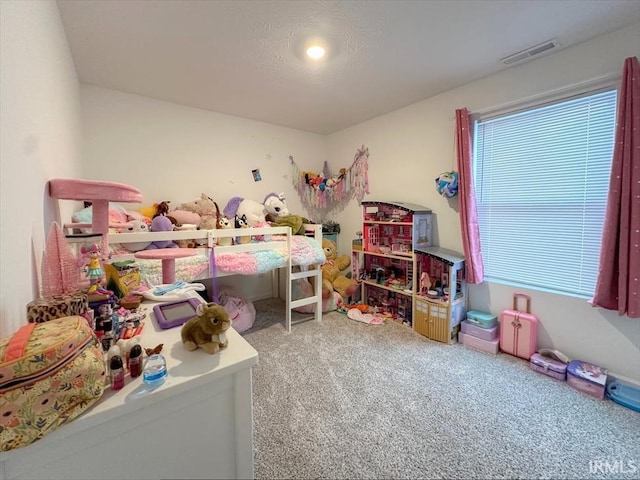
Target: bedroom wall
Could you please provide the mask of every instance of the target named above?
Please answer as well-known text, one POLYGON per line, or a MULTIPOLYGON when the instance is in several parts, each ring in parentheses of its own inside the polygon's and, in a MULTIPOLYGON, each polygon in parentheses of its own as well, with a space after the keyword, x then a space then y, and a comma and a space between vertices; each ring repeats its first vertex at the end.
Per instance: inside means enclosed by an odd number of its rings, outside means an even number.
MULTIPOLYGON (((2 209, 0 235, 0 336, 7 336, 26 321, 26 304, 39 295, 38 273, 45 236, 57 213, 57 203, 50 200, 45 189, 47 179, 57 176, 78 176, 80 172, 80 151, 81 133, 79 113, 79 84, 57 7, 54 1, 36 2, 12 1, 2 0, 0 20, 0 123, 2 127, 0 138, 0 205, 2 209)), ((73 207, 61 205, 61 210, 70 212, 73 207)))
MULTIPOLYGON (((624 58, 640 54, 640 29, 635 25, 480 80, 326 137, 181 106, 115 91, 85 85, 81 87, 84 136, 83 155, 87 160, 84 177, 130 183, 141 189, 148 203, 167 199, 176 202, 188 200, 204 191, 222 204, 235 194, 259 200, 268 191, 284 191, 293 212, 304 214, 289 178, 288 156, 293 155, 300 169, 318 170, 326 158, 333 170, 351 165, 356 148, 363 144, 369 148, 370 199, 395 199, 423 204, 433 209, 435 218, 435 241, 445 247, 462 250, 456 200, 448 201, 438 196, 433 186, 433 177, 454 167, 454 109, 465 106, 472 111, 483 110, 612 73, 619 73, 624 58), (264 181, 255 184, 250 173, 260 167, 264 181)), ((584 300, 542 292, 523 290, 532 295, 534 312, 541 318, 540 345, 559 349, 571 356, 603 365, 619 376, 640 382, 640 322, 590 307, 584 300)), ((497 313, 511 304, 512 287, 487 283, 469 288, 469 307, 497 313)), ((351 239, 360 227, 360 209, 354 201, 343 210, 329 216, 341 222, 340 251, 349 252, 351 239)), ((244 281, 245 294, 257 298, 270 295, 267 281, 249 284, 244 281)))
MULTIPOLYGON (((86 162, 83 176, 89 179, 116 181, 133 185, 142 191, 145 205, 169 199, 172 206, 192 200, 204 193, 214 199, 222 210, 230 198, 237 196, 262 201, 269 192, 284 192, 291 212, 306 216, 291 181, 289 155, 293 156, 300 168, 319 169, 327 157, 326 137, 296 130, 193 108, 88 85, 82 85, 83 156, 86 162), (256 168, 260 169, 262 181, 254 182, 251 171, 256 168)), ((269 297, 271 293, 270 274, 259 278, 244 278, 239 286, 241 292, 253 299, 269 297)), ((133 210, 141 205, 129 205, 133 210)), ((225 284, 231 280, 220 280, 225 284)))
MULTIPOLYGON (((454 168, 454 113, 457 108, 466 107, 472 112, 506 104, 612 73, 620 74, 624 58, 640 55, 640 24, 632 26, 483 79, 328 136, 329 159, 332 169, 348 166, 353 155, 353 145, 365 144, 369 149, 369 173, 370 193, 365 200, 397 200, 417 203, 432 208, 435 219, 435 240, 440 246, 462 251, 457 199, 447 201, 436 193, 433 179, 440 173, 454 168)), ((542 292, 519 289, 532 296, 532 309, 541 319, 539 338, 540 346, 557 348, 570 356, 608 367, 612 372, 640 383, 640 320, 627 318, 601 309, 592 308, 585 300, 542 292)), ((497 313, 511 305, 511 298, 515 289, 509 286, 486 283, 469 288, 469 304, 471 308, 497 313)), ((350 248, 350 242, 361 225, 361 211, 355 201, 337 216, 343 231, 340 237, 340 250, 347 252, 350 248)))

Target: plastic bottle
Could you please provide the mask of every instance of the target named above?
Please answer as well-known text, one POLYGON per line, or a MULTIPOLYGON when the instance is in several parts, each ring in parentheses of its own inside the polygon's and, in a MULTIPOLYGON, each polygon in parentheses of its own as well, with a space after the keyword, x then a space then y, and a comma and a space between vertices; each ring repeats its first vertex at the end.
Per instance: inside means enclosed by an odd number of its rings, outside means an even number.
POLYGON ((136 378, 142 374, 143 367, 143 363, 142 348, 138 343, 132 346, 129 354, 128 363, 128 369, 132 378, 136 378))
POLYGON ((163 384, 167 375, 166 362, 164 357, 160 354, 153 354, 148 358, 143 370, 143 382, 150 387, 155 388, 163 384))
POLYGON ((112 390, 118 390, 124 387, 124 382, 125 374, 121 357, 116 355, 111 358, 109 365, 110 367, 110 372, 111 386, 112 390))

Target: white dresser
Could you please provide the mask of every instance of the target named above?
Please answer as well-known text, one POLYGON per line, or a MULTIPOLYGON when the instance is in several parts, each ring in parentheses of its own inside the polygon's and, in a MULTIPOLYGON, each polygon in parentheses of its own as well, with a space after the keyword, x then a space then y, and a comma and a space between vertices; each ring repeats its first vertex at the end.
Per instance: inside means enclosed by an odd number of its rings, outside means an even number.
POLYGON ((107 389, 99 402, 76 419, 28 446, 7 452, 0 452, 0 479, 83 479, 146 479, 253 478, 253 430, 251 369, 258 361, 258 353, 232 328, 226 333, 230 344, 218 354, 210 355, 201 350, 189 352, 182 347, 179 327, 168 330, 159 329, 151 312, 151 304, 145 303, 148 313, 140 344, 148 348, 164 343, 162 353, 167 360, 168 376, 163 385, 152 391, 146 390, 141 377, 131 379, 127 374, 125 388, 115 392, 107 389))

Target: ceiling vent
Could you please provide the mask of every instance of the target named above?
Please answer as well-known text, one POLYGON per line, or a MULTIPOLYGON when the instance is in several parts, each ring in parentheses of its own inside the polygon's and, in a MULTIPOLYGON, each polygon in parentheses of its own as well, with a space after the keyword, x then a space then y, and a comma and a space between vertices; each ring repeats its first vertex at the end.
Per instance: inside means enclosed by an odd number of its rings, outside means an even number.
POLYGON ((509 56, 501 59, 500 62, 506 65, 511 65, 529 60, 536 56, 547 53, 556 48, 560 45, 556 39, 552 39, 509 56))

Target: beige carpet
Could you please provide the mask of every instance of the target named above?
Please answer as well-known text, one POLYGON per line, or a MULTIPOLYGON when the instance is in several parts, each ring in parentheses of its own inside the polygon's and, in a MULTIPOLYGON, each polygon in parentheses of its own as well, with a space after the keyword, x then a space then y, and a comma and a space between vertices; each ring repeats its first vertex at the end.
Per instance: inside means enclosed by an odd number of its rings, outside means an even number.
POLYGON ((461 345, 444 345, 427 339, 396 323, 372 326, 356 322, 337 312, 326 314, 322 322, 306 321, 294 325, 291 335, 283 327, 284 304, 274 299, 255 303, 258 313, 254 327, 243 335, 259 351, 259 363, 254 369, 254 437, 256 478, 572 478, 640 478, 640 414, 611 402, 591 399, 563 383, 529 370, 528 362, 502 353, 497 356, 471 350, 461 345))

